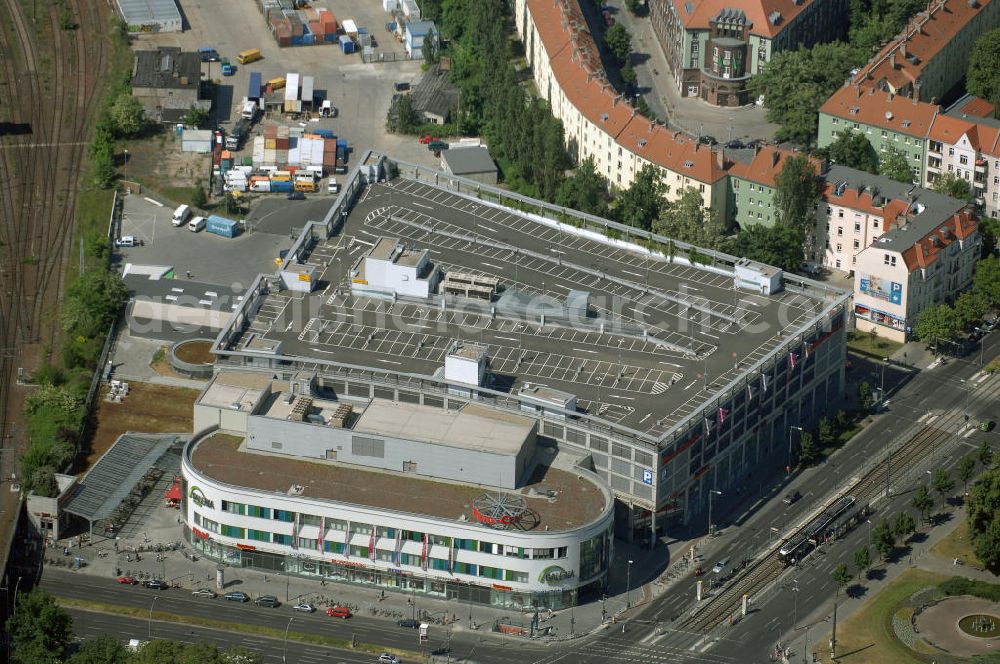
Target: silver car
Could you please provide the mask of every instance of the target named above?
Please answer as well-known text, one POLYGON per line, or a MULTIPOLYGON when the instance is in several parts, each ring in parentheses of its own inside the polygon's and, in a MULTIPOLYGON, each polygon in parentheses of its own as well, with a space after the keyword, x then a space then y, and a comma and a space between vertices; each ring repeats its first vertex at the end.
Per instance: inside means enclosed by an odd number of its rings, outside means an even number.
POLYGON ((292 606, 293 610, 307 613, 311 613, 315 612, 316 608, 311 604, 307 602, 302 602, 292 606))

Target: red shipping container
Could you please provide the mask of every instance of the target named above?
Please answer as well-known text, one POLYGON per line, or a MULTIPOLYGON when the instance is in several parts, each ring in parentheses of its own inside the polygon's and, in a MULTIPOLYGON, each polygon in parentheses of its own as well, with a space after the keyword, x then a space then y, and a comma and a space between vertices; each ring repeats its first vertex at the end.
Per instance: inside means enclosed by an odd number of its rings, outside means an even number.
POLYGON ((314 21, 310 20, 309 23, 309 27, 310 33, 315 34, 313 35, 319 34, 323 34, 323 30, 322 26, 319 21, 314 21))
POLYGON ((277 39, 279 47, 291 47, 291 36, 282 36, 277 39))
POLYGON ((337 30, 337 21, 335 16, 331 13, 327 13, 323 19, 324 32, 327 34, 336 34, 337 30))
POLYGON ((276 125, 268 125, 264 127, 264 137, 267 138, 273 139, 277 137, 277 129, 278 129, 276 125))

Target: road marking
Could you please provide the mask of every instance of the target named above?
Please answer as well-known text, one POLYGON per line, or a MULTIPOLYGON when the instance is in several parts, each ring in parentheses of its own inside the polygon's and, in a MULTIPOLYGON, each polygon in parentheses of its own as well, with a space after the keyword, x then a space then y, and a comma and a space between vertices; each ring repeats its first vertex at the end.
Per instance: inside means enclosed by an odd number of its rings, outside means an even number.
POLYGON ((605 395, 609 398, 614 398, 624 400, 635 400, 635 398, 614 394, 607 394, 609 395, 605 395))
POLYGON ((966 439, 968 438, 976 432, 976 429, 971 429, 961 436, 966 439))
POLYGON ((495 233, 499 232, 494 228, 480 223, 476 225, 477 230, 478 229, 484 229, 488 231, 489 232, 495 233))
POLYGON ((412 204, 426 209, 432 209, 430 210, 436 209, 432 206, 422 204, 418 202, 413 201, 412 204))
POLYGON ((160 202, 148 197, 144 197, 145 200, 161 208, 165 207, 164 204, 160 203, 160 202))
POLYGON ((376 362, 377 361, 385 363, 397 365, 401 365, 402 363, 401 362, 376 358, 376 362))
POLYGON ((309 348, 315 352, 331 354, 337 354, 333 351, 328 351, 313 347, 309 348))
POLYGON ((496 265, 485 262, 480 263, 485 266, 490 267, 496 269, 504 269, 500 266, 496 265))
POLYGON ((622 272, 636 276, 642 277, 646 276, 641 273, 640 273, 625 269, 621 269, 622 272))
POLYGON ((500 339, 512 341, 518 341, 518 339, 516 338, 504 336, 496 335, 496 339, 500 339))
POLYGON ((640 424, 644 423, 651 415, 652 414, 648 413, 640 420, 640 424))
POLYGON ((695 379, 684 388, 685 391, 691 388, 697 381, 697 379, 695 379))
POLYGON ((591 350, 579 348, 574 347, 573 350, 577 352, 589 353, 593 354, 597 354, 598 351, 591 350))

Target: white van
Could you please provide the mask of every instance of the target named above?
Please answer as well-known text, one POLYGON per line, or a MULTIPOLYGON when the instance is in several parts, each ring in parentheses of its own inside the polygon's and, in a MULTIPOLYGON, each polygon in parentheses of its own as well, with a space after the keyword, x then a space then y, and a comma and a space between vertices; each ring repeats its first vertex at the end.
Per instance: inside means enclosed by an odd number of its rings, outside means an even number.
POLYGON ((332 177, 331 177, 328 183, 328 193, 333 194, 337 194, 340 190, 340 186, 338 182, 332 177))
POLYGON ((172 222, 173 226, 178 227, 183 226, 191 216, 191 208, 187 205, 180 205, 175 211, 172 218, 172 222))
POLYGON ((205 228, 206 224, 206 219, 201 216, 197 216, 192 219, 188 225, 189 230, 193 232, 198 232, 205 228))

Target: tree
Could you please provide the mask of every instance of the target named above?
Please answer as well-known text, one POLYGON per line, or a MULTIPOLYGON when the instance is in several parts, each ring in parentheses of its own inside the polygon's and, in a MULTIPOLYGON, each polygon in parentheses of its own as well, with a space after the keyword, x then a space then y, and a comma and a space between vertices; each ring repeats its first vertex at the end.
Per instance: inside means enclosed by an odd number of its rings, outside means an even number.
POLYGON ((67 296, 63 303, 63 329, 74 336, 97 337, 105 333, 128 298, 128 291, 119 275, 104 271, 88 271, 71 283, 67 291, 67 296))
POLYGON ((802 467, 808 467, 814 465, 818 457, 818 452, 814 442, 813 435, 809 432, 802 432, 800 436, 799 445, 799 462, 802 467))
POLYGON ((115 180, 116 175, 114 167, 113 150, 111 143, 105 140, 97 140, 95 136, 95 140, 91 145, 91 151, 93 171, 93 181, 95 185, 105 189, 111 187, 115 180))
POLYGON ((57 604, 54 597, 45 591, 36 589, 19 595, 17 601, 17 611, 7 622, 6 626, 13 646, 13 661, 24 664, 55 663, 63 660, 67 645, 72 638, 72 620, 69 614, 57 604))
POLYGON ((839 408, 834 417, 834 427, 839 432, 845 432, 850 426, 850 419, 846 411, 839 408))
POLYGON ((184 118, 184 125, 200 128, 204 128, 208 126, 210 117, 209 112, 205 109, 192 105, 188 110, 184 118))
POLYGON ((663 194, 664 186, 660 179, 659 170, 654 166, 647 164, 637 174, 632 184, 618 195, 613 215, 620 223, 647 230, 651 228, 652 220, 658 218, 663 201, 663 194))
POLYGON ((433 28, 430 28, 424 38, 421 49, 421 53, 425 63, 429 65, 437 63, 439 59, 439 52, 437 36, 433 28))
POLYGON ((878 159, 874 149, 863 133, 845 132, 839 135, 835 142, 817 151, 818 154, 826 156, 834 163, 870 173, 877 173, 878 159))
POLYGON ((146 123, 145 113, 141 102, 128 91, 123 91, 114 100, 109 110, 110 115, 117 136, 126 138, 135 137, 141 132, 146 123))
POLYGON ((994 521, 987 526, 986 530, 976 536, 974 540, 974 551, 977 558, 986 568, 994 574, 1000 573, 1000 521, 994 521))
POLYGON ((773 55, 766 68, 748 81, 747 88, 751 98, 764 97, 768 120, 781 125, 776 136, 779 141, 790 140, 807 146, 815 141, 819 106, 849 78, 850 71, 865 60, 866 56, 850 45, 842 42, 816 44, 812 49, 784 50, 773 55))
POLYGON ((937 306, 928 308, 918 313, 916 325, 914 329, 918 337, 923 341, 929 344, 941 342, 956 341, 960 330, 959 320, 953 309, 945 303, 937 306))
POLYGON ((410 134, 414 133, 421 122, 419 114, 413 106, 412 99, 409 94, 403 94, 398 97, 394 109, 390 107, 390 115, 395 111, 393 118, 390 122, 391 130, 406 134, 410 134))
POLYGON ((873 391, 871 385, 866 381, 862 381, 857 388, 857 396, 863 412, 868 413, 872 408, 874 401, 873 391))
POLYGON ((976 265, 976 272, 974 278, 974 291, 983 295, 992 306, 997 306, 1000 302, 1000 260, 994 256, 990 256, 979 261, 976 265))
POLYGON ((128 664, 130 660, 130 653, 120 639, 110 634, 103 634, 85 640, 78 651, 68 660, 70 664, 128 664))
POLYGON ((78 27, 73 14, 68 5, 64 4, 60 10, 59 21, 59 26, 61 30, 74 30, 78 27))
POLYGON ((967 502, 967 520, 973 540, 977 558, 994 574, 1000 572, 1000 469, 992 469, 983 473, 972 487, 967 502))
POLYGON ((968 484, 974 475, 975 472, 976 460, 971 453, 962 457, 959 461, 957 472, 959 480, 962 482, 966 491, 968 490, 968 484))
POLYGON ((607 216, 608 196, 605 179, 597 172, 593 157, 587 157, 574 171, 571 176, 562 181, 556 196, 556 204, 598 216, 607 216))
POLYGON ((844 587, 852 580, 852 576, 846 564, 842 563, 833 568, 831 576, 837 585, 838 590, 844 587))
POLYGON ((967 201, 972 198, 972 191, 969 182, 963 178, 958 177, 952 173, 942 173, 937 176, 932 183, 931 188, 935 191, 963 201, 967 201))
POLYGON ((774 201, 778 222, 799 231, 800 237, 804 239, 807 233, 815 227, 816 210, 822 196, 824 186, 817 174, 816 166, 805 156, 797 155, 786 159, 783 168, 776 178, 776 186, 774 201))
POLYGON ((866 545, 854 552, 853 558, 854 564, 857 569, 857 574, 859 578, 869 570, 871 566, 871 555, 868 547, 866 545))
POLYGON ((1000 105, 1000 72, 995 64, 1000 61, 1000 29, 995 29, 984 34, 977 40, 969 59, 967 74, 966 88, 968 93, 984 99, 995 105, 1000 105))
POLYGON ((882 518, 874 527, 871 534, 873 544, 881 559, 885 560, 892 554, 895 548, 896 539, 891 527, 886 519, 882 518))
POLYGON ((641 5, 640 0, 625 0, 626 8, 634 15, 638 15, 640 11, 641 5))
POLYGON ((681 241, 707 248, 717 247, 721 242, 723 229, 716 216, 709 209, 704 207, 702 195, 696 188, 689 187, 682 190, 680 198, 662 204, 659 216, 651 221, 653 232, 681 241))
POLYGON ((879 173, 899 182, 908 184, 913 182, 914 175, 905 155, 902 151, 890 146, 879 156, 878 169, 879 173))
POLYGON ((993 464, 993 453, 989 442, 984 440, 981 444, 977 451, 977 459, 979 463, 984 469, 988 469, 993 464))
POLYGON ((900 512, 897 516, 892 525, 892 530, 896 538, 900 540, 904 540, 916 531, 916 523, 912 516, 905 512, 900 512))
POLYGON ((631 87, 637 83, 637 76, 635 71, 630 62, 622 66, 620 73, 623 83, 631 87))
POLYGON ((911 500, 911 505, 920 513, 922 520, 926 520, 927 516, 933 508, 934 502, 926 485, 920 485, 917 488, 911 500))
POLYGON ((763 224, 755 224, 741 230, 726 249, 728 253, 778 267, 786 271, 794 271, 799 269, 804 256, 802 240, 798 230, 782 225, 767 226, 763 224))
POLYGON ((940 498, 944 501, 954 488, 955 482, 951 476, 949 470, 942 468, 936 468, 932 476, 931 485, 934 491, 939 494, 940 498))
POLYGON ((631 36, 621 23, 615 23, 605 33, 605 42, 610 52, 620 64, 625 63, 632 51, 631 36))
POLYGON ((208 201, 206 192, 203 186, 198 185, 192 194, 191 201, 192 206, 203 209, 208 201))
POLYGON ((819 443, 822 448, 827 449, 833 446, 836 439, 836 435, 833 427, 828 418, 823 417, 818 421, 817 431, 817 435, 819 443))
POLYGON ((956 322, 960 328, 966 329, 979 322, 984 318, 989 308, 989 303, 985 295, 975 292, 963 292, 956 300, 953 307, 956 318, 956 322))

